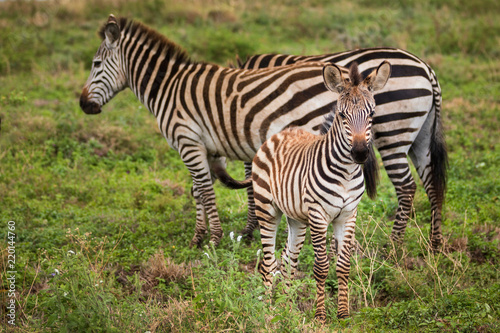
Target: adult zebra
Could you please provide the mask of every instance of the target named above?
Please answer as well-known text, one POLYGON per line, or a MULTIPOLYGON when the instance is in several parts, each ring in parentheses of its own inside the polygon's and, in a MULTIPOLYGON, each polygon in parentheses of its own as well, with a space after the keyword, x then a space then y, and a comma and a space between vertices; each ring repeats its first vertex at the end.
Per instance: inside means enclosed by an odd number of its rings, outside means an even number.
POLYGON ((160 130, 170 145, 178 151, 193 180, 193 195, 196 201, 197 212, 195 234, 190 245, 199 245, 208 229, 204 220, 209 219, 211 239, 217 245, 223 233, 216 207, 211 172, 214 168, 225 169, 225 157, 250 162, 257 150, 268 137, 291 125, 300 126, 311 131, 318 131, 325 115, 330 109, 334 97, 324 86, 322 75, 323 63, 311 63, 256 70, 232 69, 211 64, 194 62, 175 44, 157 32, 141 23, 124 18, 116 19, 112 14, 100 31, 102 42, 94 57, 91 71, 80 98, 80 107, 88 114, 99 114, 103 105, 111 100, 116 93, 128 87, 157 119, 160 130), (311 109, 316 116, 310 117, 311 109))
MULTIPOLYGON (((266 54, 251 56, 243 64, 238 60, 240 68, 249 69, 265 68, 319 61, 348 67, 356 61, 364 76, 384 59, 390 59, 392 66, 392 75, 384 90, 375 94, 377 111, 373 120, 374 143, 380 154, 389 177, 395 188, 398 200, 398 206, 391 236, 394 241, 402 241, 413 202, 416 186, 407 159, 409 155, 422 181, 431 205, 431 223, 430 236, 432 247, 436 250, 442 242, 441 222, 442 218, 442 207, 445 189, 448 158, 441 121, 441 90, 436 75, 430 66, 414 55, 404 50, 392 48, 365 48, 338 53, 312 56, 301 56, 277 54, 266 54)), ((257 224, 255 217, 252 189, 248 188, 249 209, 247 225, 243 232, 250 235, 257 224)), ((246 176, 251 173, 251 163, 245 163, 246 176)), ((309 113, 313 116, 313 110, 309 113)))
POLYGON ((314 275, 317 285, 317 305, 315 317, 323 323, 326 319, 324 296, 325 281, 330 267, 326 252, 326 237, 328 224, 333 223, 338 253, 336 267, 338 282, 338 304, 337 317, 346 318, 349 312, 348 299, 348 280, 350 268, 350 251, 354 235, 358 204, 364 192, 364 179, 362 170, 359 164, 365 162, 369 153, 369 145, 372 138, 372 117, 376 113, 373 92, 384 87, 390 75, 391 65, 385 60, 363 81, 355 63, 351 66, 348 78, 338 66, 327 64, 324 69, 325 85, 332 91, 340 93, 336 110, 332 110, 332 125, 325 135, 317 136, 300 129, 293 128, 274 135, 261 146, 252 163, 253 168, 252 177, 242 182, 232 181, 233 188, 246 187, 253 183, 257 210, 256 214, 261 230, 261 238, 264 254, 259 270, 267 287, 271 287, 273 275, 279 268, 275 255, 277 230, 283 213, 287 216, 288 228, 288 239, 282 255, 281 273, 287 278, 292 277, 297 267, 298 257, 305 239, 307 225, 309 226, 314 250, 314 275))

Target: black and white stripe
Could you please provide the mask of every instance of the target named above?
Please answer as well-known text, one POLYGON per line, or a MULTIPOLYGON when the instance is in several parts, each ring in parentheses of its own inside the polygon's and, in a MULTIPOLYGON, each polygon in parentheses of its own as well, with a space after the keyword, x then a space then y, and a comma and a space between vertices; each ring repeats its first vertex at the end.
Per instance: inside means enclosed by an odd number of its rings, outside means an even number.
MULTIPOLYGON (((318 134, 325 115, 332 109, 336 97, 324 87, 322 75, 323 63, 312 62, 255 70, 224 68, 216 65, 192 61, 181 48, 157 32, 138 22, 123 18, 118 20, 111 16, 101 30, 103 41, 94 57, 92 69, 80 99, 80 104, 85 113, 96 114, 117 92, 129 87, 156 118, 161 132, 172 147, 177 150, 191 174, 193 181, 193 194, 196 201, 197 213, 195 234, 190 244, 199 245, 207 231, 206 219, 210 226, 211 240, 217 244, 223 234, 215 203, 212 172, 213 168, 225 168, 225 157, 250 162, 258 149, 267 138, 290 126, 297 126, 318 134)), ((432 86, 428 78, 417 77, 413 80, 432 92, 432 86)), ((432 100, 428 101, 428 110, 432 109, 432 100)), ((378 135, 374 124, 374 136, 378 135)), ((398 104, 404 110, 409 108, 398 104)))
MULTIPOLYGON (((441 213, 446 181, 447 156, 440 116, 441 108, 441 90, 436 75, 429 65, 407 51, 391 48, 367 48, 332 54, 312 56, 300 56, 273 54, 265 54, 250 57, 239 67, 249 69, 264 68, 318 61, 336 64, 340 66, 349 66, 356 62, 364 76, 383 60, 390 60, 392 67, 391 79, 383 90, 375 94, 376 110, 373 122, 374 143, 380 154, 386 170, 396 190, 398 201, 398 207, 391 237, 394 241, 402 241, 413 202, 416 187, 407 159, 409 155, 423 183, 431 204, 432 215, 431 220, 431 240, 433 248, 438 248, 442 241, 441 224, 441 213)), ((256 225, 254 214, 250 208, 247 226, 244 231, 250 234, 256 225)), ((317 117, 316 110, 311 110, 305 117, 317 117)), ((252 193, 249 191, 249 208, 253 207, 252 193)), ((316 95, 312 94, 308 98, 315 99, 316 95)), ((246 169, 251 166, 247 162, 246 169)))
POLYGON ((171 147, 175 148, 190 172, 193 180, 193 195, 196 201, 197 213, 195 234, 190 244, 199 245, 207 231, 206 220, 210 223, 211 240, 217 244, 223 234, 215 203, 211 169, 225 167, 225 157, 250 162, 257 150, 268 137, 292 125, 297 125, 316 130, 320 127, 323 117, 303 118, 310 110, 315 110, 319 115, 326 114, 331 107, 332 95, 325 89, 322 77, 323 63, 311 63, 256 70, 230 69, 211 64, 194 62, 176 45, 155 31, 140 23, 123 18, 118 20, 111 15, 100 32, 103 40, 94 57, 91 72, 81 94, 80 103, 82 109, 89 114, 99 114, 103 105, 124 88, 129 87, 137 97, 157 119, 159 128, 171 147), (310 95, 318 96, 313 100, 306 97, 310 95))
POLYGON ((352 66, 348 77, 336 65, 326 65, 324 71, 325 85, 334 92, 340 93, 337 104, 336 111, 332 111, 332 124, 326 134, 318 136, 297 128, 288 129, 274 135, 261 146, 252 163, 252 178, 242 182, 232 181, 235 189, 253 184, 257 219, 260 227, 264 256, 259 268, 266 286, 271 287, 274 276, 279 269, 289 282, 297 267, 299 254, 304 242, 307 226, 309 226, 314 250, 314 276, 317 283, 317 301, 316 318, 322 322, 326 321, 325 296, 325 282, 329 268, 329 262, 326 251, 326 239, 328 224, 333 224, 338 253, 336 267, 338 282, 338 305, 337 316, 342 319, 349 315, 348 296, 348 280, 350 269, 350 251, 354 236, 357 211, 357 206, 364 192, 364 177, 360 163, 364 163, 368 157, 372 133, 371 129, 375 106, 373 92, 382 88, 386 83, 390 75, 391 66, 385 61, 363 81, 359 75, 356 64, 352 66), (282 254, 281 268, 276 259, 276 234, 283 213, 287 216, 288 226, 288 239, 282 254))

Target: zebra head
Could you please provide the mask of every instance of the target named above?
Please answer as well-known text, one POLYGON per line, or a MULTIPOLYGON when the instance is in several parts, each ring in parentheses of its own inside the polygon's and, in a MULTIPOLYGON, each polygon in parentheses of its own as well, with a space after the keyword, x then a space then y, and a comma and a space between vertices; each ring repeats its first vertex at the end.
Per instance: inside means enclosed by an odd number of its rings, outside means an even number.
POLYGON ((391 72, 391 66, 388 61, 384 61, 363 80, 356 63, 351 64, 348 75, 337 66, 330 63, 323 68, 323 76, 326 87, 330 90, 339 94, 337 102, 337 113, 336 118, 340 117, 339 121, 344 129, 345 137, 350 150, 352 159, 357 163, 363 163, 367 160, 369 153, 369 148, 372 138, 371 130, 373 117, 375 110, 375 101, 373 92, 383 88, 390 76, 391 72))
POLYGON ((103 40, 93 59, 93 63, 89 77, 83 89, 80 99, 80 106, 85 113, 90 114, 97 114, 101 112, 101 107, 114 97, 114 95, 125 88, 127 84, 126 76, 121 65, 121 54, 120 50, 121 34, 119 23, 113 15, 110 15, 106 24, 103 28, 100 33, 103 40))

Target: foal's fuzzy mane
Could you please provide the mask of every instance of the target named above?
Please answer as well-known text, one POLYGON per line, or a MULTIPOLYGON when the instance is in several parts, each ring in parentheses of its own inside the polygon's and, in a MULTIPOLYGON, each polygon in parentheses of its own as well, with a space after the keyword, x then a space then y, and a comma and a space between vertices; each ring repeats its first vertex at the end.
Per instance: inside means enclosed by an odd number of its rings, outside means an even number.
POLYGON ((356 62, 353 62, 350 67, 349 74, 349 78, 353 86, 357 86, 361 83, 363 79, 361 74, 360 74, 358 66, 356 62))

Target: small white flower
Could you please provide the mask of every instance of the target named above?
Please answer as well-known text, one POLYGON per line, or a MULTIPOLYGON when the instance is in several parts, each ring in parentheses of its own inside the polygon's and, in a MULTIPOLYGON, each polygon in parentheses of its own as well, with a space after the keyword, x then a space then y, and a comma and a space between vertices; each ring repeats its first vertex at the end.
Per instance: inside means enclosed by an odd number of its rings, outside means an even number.
POLYGON ((262 251, 260 250, 262 249, 258 249, 257 253, 256 254, 257 258, 259 256, 262 251))
POLYGON ((98 284, 95 284, 96 287, 98 287, 98 284))
POLYGON ((258 300, 262 300, 264 298, 262 296, 258 296, 258 300))
POLYGON ((60 274, 59 270, 57 269, 58 268, 54 269, 54 271, 58 276, 60 274))
POLYGON ((103 282, 103 280, 101 280, 98 282, 102 284, 103 282))
POLYGON ((67 296, 69 294, 66 292, 64 292, 63 296, 67 296))
POLYGON ((68 254, 73 255, 75 254, 75 252, 71 250, 70 251, 69 249, 68 254))
POLYGON ((204 256, 205 255, 208 257, 206 258, 210 258, 209 254, 206 252, 204 252, 204 256))
POLYGON ((237 242, 240 242, 242 238, 242 237, 240 234, 237 238, 237 242))
POLYGON ((230 239, 233 240, 234 240, 234 233, 232 230, 230 233, 230 239))

